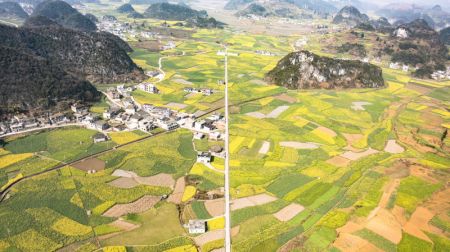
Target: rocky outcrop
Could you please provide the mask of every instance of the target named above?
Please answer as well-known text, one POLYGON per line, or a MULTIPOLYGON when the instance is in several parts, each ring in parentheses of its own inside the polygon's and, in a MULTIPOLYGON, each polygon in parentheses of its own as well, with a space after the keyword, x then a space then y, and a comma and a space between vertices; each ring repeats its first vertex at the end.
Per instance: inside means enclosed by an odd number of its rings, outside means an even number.
POLYGON ((360 13, 360 11, 356 8, 352 6, 346 6, 340 10, 336 15, 333 20, 334 25, 335 24, 343 24, 351 26, 355 26, 362 23, 368 23, 369 21, 369 17, 365 14, 360 13))
POLYGON ((0 26, 0 45, 12 48, 34 56, 44 58, 68 72, 79 78, 99 83, 109 83, 135 81, 139 81, 145 78, 142 69, 136 66, 127 54, 131 49, 126 43, 119 38, 109 33, 85 32, 65 28, 44 17, 34 17, 29 19, 24 27, 16 28, 4 26, 0 26))
POLYGON ((186 21, 186 25, 191 27, 210 28, 222 28, 225 24, 218 21, 213 18, 208 16, 207 12, 203 10, 202 11, 198 11, 186 6, 182 5, 166 3, 156 3, 158 4, 153 4, 149 7, 147 9, 144 14, 145 17, 158 19, 163 20, 182 21, 186 21))
POLYGON ((257 3, 253 3, 244 9, 240 11, 235 14, 237 16, 248 16, 253 15, 262 17, 266 17, 270 15, 270 12, 263 6, 257 3))
POLYGON ((353 60, 342 60, 319 56, 307 51, 292 52, 280 60, 275 68, 266 74, 266 81, 291 89, 334 89, 357 88, 378 88, 384 86, 384 82, 381 68, 377 66, 359 61, 353 60))
POLYGON ((67 28, 75 29, 85 31, 93 31, 97 30, 96 24, 87 17, 83 15, 75 9, 71 7, 68 3, 58 0, 47 0, 37 5, 31 16, 32 17, 42 16, 47 18, 67 28))
POLYGON ((439 35, 441 42, 447 45, 450 45, 450 27, 448 27, 446 28, 441 30, 439 34, 439 35))
POLYGON ((42 108, 46 109, 51 107, 60 101, 68 99, 84 102, 91 102, 99 99, 100 94, 92 84, 69 73, 59 66, 44 58, 33 55, 24 50, 7 47, 0 45, 0 116, 18 111, 26 111, 30 109, 34 110, 42 108))

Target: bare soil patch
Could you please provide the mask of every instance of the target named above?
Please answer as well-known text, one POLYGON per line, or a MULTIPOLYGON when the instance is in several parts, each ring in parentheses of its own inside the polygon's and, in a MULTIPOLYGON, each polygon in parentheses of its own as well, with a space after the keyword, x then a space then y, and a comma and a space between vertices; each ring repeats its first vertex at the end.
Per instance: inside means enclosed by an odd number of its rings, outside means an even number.
POLYGON ((403 226, 407 223, 407 221, 405 209, 396 205, 391 211, 394 216, 399 223, 403 226))
POLYGON ((348 166, 348 165, 351 161, 349 159, 339 156, 335 156, 330 159, 326 161, 327 163, 340 167, 344 167, 348 166))
POLYGON ((170 174, 162 173, 161 173, 156 175, 148 177, 136 177, 135 180, 140 184, 155 186, 168 187, 173 188, 175 183, 175 181, 171 175, 170 174))
POLYGON ((274 197, 267 194, 260 194, 256 195, 232 200, 231 205, 231 209, 232 211, 248 207, 256 206, 265 204, 276 200, 278 199, 274 197))
POLYGON ((267 115, 266 117, 269 118, 276 118, 289 108, 289 106, 282 105, 284 106, 280 106, 276 108, 268 114, 267 115))
POLYGON ((193 83, 189 81, 182 79, 174 79, 173 81, 180 84, 187 85, 193 85, 193 83))
POLYGON ((127 189, 135 187, 139 185, 133 178, 121 177, 108 183, 109 185, 120 188, 125 188, 127 189))
POLYGON ((358 111, 364 111, 365 109, 364 105, 369 105, 372 103, 363 101, 358 101, 356 102, 352 102, 351 109, 358 111))
POLYGON ((140 213, 145 211, 149 209, 155 205, 161 198, 157 196, 153 196, 147 195, 142 197, 134 202, 126 204, 117 204, 112 207, 106 211, 103 215, 103 216, 110 217, 118 217, 131 213, 140 213))
POLYGON ((254 79, 249 81, 251 82, 251 83, 259 85, 267 85, 267 82, 264 81, 259 79, 254 79))
POLYGON ((362 251, 379 252, 383 251, 368 241, 364 239, 357 236, 346 233, 345 234, 339 235, 339 236, 335 241, 333 245, 341 251, 356 252, 362 251))
POLYGON ((400 160, 400 161, 395 162, 393 165, 385 169, 385 174, 392 178, 396 179, 399 178, 403 178, 409 176, 410 172, 408 163, 400 160))
POLYGON ((355 232, 364 228, 363 226, 354 222, 350 221, 343 226, 335 230, 339 233, 351 233, 355 232))
POLYGON ((147 40, 145 41, 135 42, 131 43, 136 47, 149 50, 149 51, 153 52, 157 52, 161 50, 161 43, 157 40, 147 40))
POLYGON ((122 230, 122 231, 104 235, 98 237, 99 241, 103 240, 119 235, 123 232, 131 231, 140 227, 140 225, 135 224, 125 221, 120 218, 119 219, 109 224, 110 225, 118 228, 122 230))
POLYGON ((195 243, 200 247, 209 242, 225 238, 225 231, 223 230, 213 230, 215 231, 210 231, 195 237, 194 238, 195 243))
POLYGON ((136 186, 140 184, 145 185, 155 186, 168 187, 173 188, 175 181, 170 174, 162 173, 153 176, 145 177, 140 177, 134 172, 117 169, 112 173, 112 177, 113 176, 121 177, 109 183, 110 185, 115 186, 121 188, 131 188, 136 186))
POLYGON ((290 220, 305 209, 302 205, 294 203, 291 203, 291 204, 283 208, 276 213, 273 214, 278 220, 283 221, 288 221, 290 220))
POLYGON ((204 204, 206 209, 211 216, 219 216, 224 215, 225 209, 225 203, 223 198, 219 198, 221 199, 217 199, 204 201, 204 204))
POLYGON ((111 225, 119 228, 123 230, 124 231, 130 231, 139 227, 139 225, 125 221, 121 219, 119 219, 109 224, 111 225))
POLYGON ((380 209, 376 215, 367 223, 366 227, 370 230, 387 239, 396 244, 398 244, 402 237, 402 227, 400 223, 396 220, 395 216, 391 214, 388 210, 384 209, 380 209))
POLYGON ((419 92, 421 94, 425 94, 431 91, 431 89, 427 87, 420 85, 409 82, 410 83, 408 83, 404 86, 408 89, 419 92))
POLYGON ((352 146, 353 144, 357 142, 363 138, 363 135, 361 134, 356 134, 342 133, 342 134, 346 140, 348 145, 348 146, 352 146))
POLYGON ((239 234, 240 229, 240 225, 233 227, 230 232, 231 232, 231 236, 233 237, 239 234))
POLYGON ((185 187, 185 178, 183 177, 179 177, 181 178, 177 179, 174 190, 170 196, 168 197, 168 201, 173 203, 176 204, 180 204, 181 202, 185 187))
POLYGON ((315 149, 319 148, 320 144, 311 142, 302 142, 286 141, 282 141, 284 142, 280 142, 280 146, 293 148, 298 149, 315 149))
POLYGON ((286 94, 286 93, 282 93, 284 94, 281 94, 273 97, 276 99, 287 102, 292 104, 293 103, 297 102, 297 99, 286 94))
POLYGON ((110 175, 118 177, 124 177, 131 178, 139 176, 135 173, 131 171, 121 170, 122 169, 117 169, 110 175))
POLYGON ((183 109, 187 107, 187 105, 186 104, 171 102, 167 104, 166 105, 166 106, 178 109, 183 109))
POLYGON ((268 150, 269 152, 270 146, 270 142, 266 141, 264 141, 259 151, 260 154, 267 154, 268 150))
POLYGON ((93 170, 97 172, 105 169, 105 163, 104 161, 97 158, 89 158, 76 163, 72 165, 74 167, 80 170, 86 171, 91 171, 93 170))
POLYGON ((248 112, 250 113, 246 113, 246 115, 259 119, 267 118, 266 117, 266 115, 260 112, 248 112))
POLYGON ((344 153, 340 155, 343 157, 349 159, 353 161, 355 161, 361 158, 374 154, 380 152, 374 149, 370 148, 362 152, 347 151, 344 153))
POLYGON ((424 240, 431 242, 432 242, 429 238, 423 231, 425 231, 430 232, 431 230, 428 224, 431 219, 433 218, 434 214, 430 211, 427 209, 423 207, 417 207, 417 208, 409 220, 404 227, 405 232, 424 240))
POLYGON ((386 152, 394 154, 403 153, 405 150, 402 146, 397 143, 396 140, 391 140, 393 139, 389 140, 388 141, 384 149, 386 152))
POLYGON ((439 182, 440 181, 431 176, 432 172, 428 169, 418 165, 412 165, 409 167, 410 173, 410 174, 414 175, 434 184, 439 182))

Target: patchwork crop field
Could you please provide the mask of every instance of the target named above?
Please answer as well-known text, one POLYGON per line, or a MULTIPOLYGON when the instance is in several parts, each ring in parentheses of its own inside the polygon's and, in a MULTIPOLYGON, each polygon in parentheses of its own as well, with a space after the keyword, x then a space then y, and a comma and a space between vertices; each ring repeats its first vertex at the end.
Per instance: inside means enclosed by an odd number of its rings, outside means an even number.
MULTIPOLYGON (((145 18, 136 20, 114 10, 123 3, 102 0, 101 3, 83 3, 88 11, 98 16, 113 14, 121 22, 168 31, 168 35, 152 40, 162 44, 173 40, 176 45, 173 49, 161 51, 146 47, 138 37, 127 37, 134 50, 130 55, 134 62, 146 71, 159 71, 163 76, 162 80, 151 79, 162 93, 154 95, 137 89, 131 93, 137 104, 151 104, 198 115, 210 111, 224 112, 224 59, 219 53, 225 43, 232 54, 228 59, 230 110, 230 178, 232 251, 449 251, 450 209, 449 195, 450 141, 450 81, 423 80, 414 78, 411 73, 388 68, 389 62, 383 58, 377 63, 382 69, 386 87, 377 89, 319 90, 290 90, 267 82, 265 76, 283 56, 292 51, 299 38, 308 40, 304 48, 320 55, 353 58, 351 54, 331 52, 330 44, 349 40, 346 33, 312 34, 281 36, 246 32, 236 28, 206 29, 175 26, 176 22, 145 18), (211 89, 214 94, 188 93, 184 88, 211 89), (258 51, 269 51, 269 56, 258 51)), ((209 165, 197 162, 197 151, 208 151, 213 145, 223 146, 223 141, 193 139, 193 131, 180 129, 155 135, 138 131, 109 132, 110 140, 100 143, 92 142, 96 131, 75 127, 67 127, 5 139, 0 149, 0 191, 19 180, 0 204, 0 251, 131 251, 211 251, 224 247, 224 159, 216 156, 209 165), (190 235, 187 223, 194 219, 206 220, 207 233, 190 235), (97 153, 94 157, 72 165, 66 164, 97 153), (95 164, 101 167, 94 173, 89 172, 95 164)), ((368 32, 358 40, 370 50, 379 33, 368 32)), ((100 113, 109 105, 105 99, 91 106, 91 112, 100 113)), ((136 10, 143 12, 147 6, 135 4, 136 10)))

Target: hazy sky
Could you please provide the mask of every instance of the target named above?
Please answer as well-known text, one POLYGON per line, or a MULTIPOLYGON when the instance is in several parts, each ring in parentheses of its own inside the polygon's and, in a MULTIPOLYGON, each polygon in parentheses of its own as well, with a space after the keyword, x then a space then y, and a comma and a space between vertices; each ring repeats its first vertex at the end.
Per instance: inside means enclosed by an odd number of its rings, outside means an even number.
POLYGON ((428 1, 420 0, 400 0, 396 1, 392 0, 360 0, 363 2, 369 2, 378 5, 385 5, 391 3, 413 3, 422 6, 429 6, 438 4, 444 6, 450 6, 450 1, 448 0, 426 0, 428 1))

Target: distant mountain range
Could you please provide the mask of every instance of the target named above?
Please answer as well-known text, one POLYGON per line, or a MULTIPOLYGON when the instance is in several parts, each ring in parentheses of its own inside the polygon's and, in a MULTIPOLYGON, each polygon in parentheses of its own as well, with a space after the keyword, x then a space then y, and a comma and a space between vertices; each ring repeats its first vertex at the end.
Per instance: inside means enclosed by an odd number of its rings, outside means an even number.
POLYGON ((2 17, 13 18, 24 19, 28 18, 28 15, 18 3, 14 2, 0 2, 0 16, 2 17))
POLYGON ((369 21, 369 17, 365 14, 360 13, 360 12, 356 7, 350 6, 345 6, 336 14, 333 20, 333 23, 338 24, 344 24, 348 25, 355 26, 362 23, 368 23, 369 21))
POLYGON ((450 27, 448 27, 446 28, 441 30, 439 36, 440 36, 440 40, 445 44, 448 45, 450 45, 450 27))
POLYGON ((375 20, 369 18, 368 15, 361 13, 356 7, 352 6, 345 6, 334 16, 333 21, 334 24, 344 24, 344 25, 369 31, 373 31, 376 30, 381 32, 388 33, 392 31, 393 27, 386 18, 381 17, 375 20))
POLYGON ((337 11, 336 7, 323 0, 280 0, 274 1, 252 0, 231 0, 223 7, 228 10, 234 10, 241 11, 236 14, 239 16, 249 15, 264 16, 297 17, 305 17, 304 13, 313 14, 328 14, 333 13, 337 11), (262 8, 266 9, 266 11, 261 12, 262 8))
POLYGON ((149 5, 159 3, 166 3, 169 1, 165 0, 130 0, 129 3, 129 4, 136 5, 149 5))
POLYGON ((120 13, 127 13, 129 18, 133 18, 137 19, 140 18, 144 18, 144 14, 143 16, 142 14, 137 12, 132 6, 131 4, 124 4, 120 6, 115 10, 120 13))
POLYGON ((353 60, 343 60, 323 57, 307 51, 292 52, 279 61, 276 67, 266 74, 266 80, 271 83, 291 89, 333 89, 356 88, 378 88, 384 86, 384 82, 381 68, 377 66, 359 61, 353 60))
POLYGON ((120 82, 141 81, 146 78, 142 69, 135 65, 128 55, 131 50, 128 44, 115 35, 104 32, 98 32, 94 30, 93 22, 63 2, 50 0, 37 5, 35 12, 26 21, 23 26, 18 28, 0 25, 0 113, 18 110, 24 110, 55 105, 59 100, 72 99, 83 101, 91 101, 98 98, 99 94, 91 83, 115 83, 120 82), (85 28, 86 20, 89 20, 88 24, 85 28), (72 20, 73 15, 78 18, 72 20))
POLYGON ((429 8, 419 6, 412 4, 398 3, 394 3, 386 6, 378 10, 375 14, 388 18, 393 24, 397 25, 406 23, 411 22, 417 19, 422 19, 426 21, 431 28, 441 29, 450 26, 450 13, 444 10, 441 6, 437 5, 433 7, 429 8))
POLYGON ((188 26, 200 27, 205 28, 220 28, 225 25, 211 17, 209 17, 207 12, 203 10, 199 11, 192 9, 186 5, 182 5, 166 3, 157 3, 149 6, 144 13, 145 17, 158 19, 163 20, 181 21, 185 21, 188 26))

